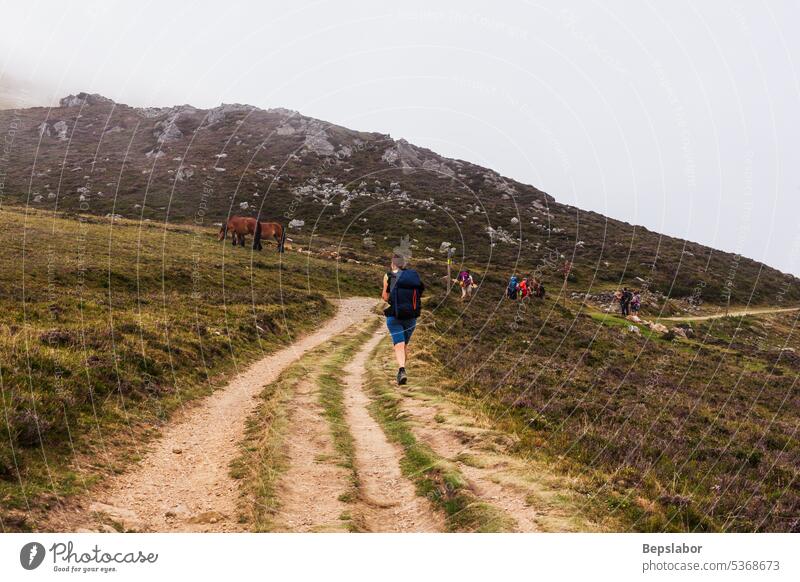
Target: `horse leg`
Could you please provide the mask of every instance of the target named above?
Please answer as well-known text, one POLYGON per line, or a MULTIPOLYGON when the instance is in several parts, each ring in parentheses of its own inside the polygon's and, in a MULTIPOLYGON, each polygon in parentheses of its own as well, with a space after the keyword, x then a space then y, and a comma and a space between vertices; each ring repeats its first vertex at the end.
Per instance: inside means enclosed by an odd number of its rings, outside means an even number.
POLYGON ((260 222, 257 220, 254 228, 254 232, 253 249, 256 250, 262 250, 261 237, 262 239, 262 230, 260 222))

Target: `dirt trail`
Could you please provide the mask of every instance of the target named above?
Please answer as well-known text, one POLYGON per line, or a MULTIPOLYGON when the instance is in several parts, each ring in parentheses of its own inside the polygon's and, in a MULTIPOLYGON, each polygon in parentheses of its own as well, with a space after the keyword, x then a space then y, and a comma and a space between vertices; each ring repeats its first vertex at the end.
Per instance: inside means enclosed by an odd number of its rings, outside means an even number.
POLYGON ((435 395, 436 390, 426 385, 423 378, 399 392, 401 409, 411 421, 415 437, 429 446, 440 456, 455 464, 468 483, 473 493, 481 500, 499 509, 516 522, 515 532, 534 532, 597 531, 598 525, 582 515, 570 499, 573 493, 565 481, 542 466, 536 465, 506 452, 516 444, 513 436, 492 429, 467 410, 456 406, 435 395))
POLYGON ((702 321, 727 317, 738 317, 750 315, 760 315, 778 313, 791 312, 800 310, 800 307, 794 307, 790 308, 761 308, 738 310, 731 311, 726 314, 724 312, 715 314, 696 316, 686 316, 658 318, 657 321, 702 321))
POLYGON ((418 439, 426 443, 439 455, 456 463, 460 472, 467 480, 473 492, 482 500, 503 510, 517 522, 516 532, 537 532, 543 530, 537 523, 541 513, 527 502, 528 490, 504 483, 499 478, 503 471, 509 469, 509 459, 502 458, 477 466, 461 462, 461 458, 489 457, 486 450, 478 450, 475 445, 481 442, 486 431, 476 429, 473 424, 455 425, 441 421, 441 409, 412 398, 407 393, 402 400, 402 409, 416 420, 413 431, 418 439))
POLYGON ((277 379, 280 373, 305 353, 351 326, 367 318, 375 304, 373 299, 355 298, 342 300, 336 315, 316 332, 275 353, 263 358, 235 378, 223 389, 217 391, 171 423, 143 461, 130 471, 113 479, 106 490, 97 494, 100 500, 88 506, 88 511, 74 508, 54 517, 55 530, 67 531, 104 529, 101 523, 111 521, 121 525, 125 530, 166 532, 175 531, 210 531, 217 532, 244 531, 246 526, 237 522, 238 486, 229 473, 229 464, 237 453, 237 444, 244 436, 246 419, 258 405, 254 399, 267 384, 277 379))
POLYGON ((288 412, 290 430, 284 443, 289 466, 285 474, 281 477, 280 512, 276 519, 278 525, 274 531, 312 532, 327 531, 341 531, 345 529, 341 517, 348 509, 348 505, 340 499, 350 486, 350 472, 338 463, 331 437, 330 426, 323 414, 323 409, 318 399, 319 388, 314 378, 305 380, 297 387, 288 412))
POLYGON ((429 532, 442 531, 444 527, 444 518, 439 512, 435 511, 427 499, 417 496, 414 485, 401 474, 400 463, 403 454, 399 446, 390 443, 380 426, 372 417, 367 409, 370 399, 364 390, 365 365, 373 350, 386 333, 379 329, 361 348, 346 368, 344 399, 346 411, 346 418, 354 439, 356 468, 360 485, 362 502, 357 510, 360 526, 371 532, 429 532))

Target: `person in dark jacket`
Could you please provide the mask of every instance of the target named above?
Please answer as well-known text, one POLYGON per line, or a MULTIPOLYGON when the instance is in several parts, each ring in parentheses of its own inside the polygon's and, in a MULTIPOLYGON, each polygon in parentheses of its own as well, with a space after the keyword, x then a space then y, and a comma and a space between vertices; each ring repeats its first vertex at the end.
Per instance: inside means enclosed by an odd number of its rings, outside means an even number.
POLYGON ((384 311, 387 327, 390 333, 398 366, 397 381, 399 385, 407 384, 407 377, 405 366, 408 354, 408 345, 416 326, 416 321, 421 309, 421 297, 425 287, 415 270, 407 269, 407 262, 405 257, 395 253, 392 258, 391 269, 384 275, 383 282, 382 297, 389 305, 384 311))

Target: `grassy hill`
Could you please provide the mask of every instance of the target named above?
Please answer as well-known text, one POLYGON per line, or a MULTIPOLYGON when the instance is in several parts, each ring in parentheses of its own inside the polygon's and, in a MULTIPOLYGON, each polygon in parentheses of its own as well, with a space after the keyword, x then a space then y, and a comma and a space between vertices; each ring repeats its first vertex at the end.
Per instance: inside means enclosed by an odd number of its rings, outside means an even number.
POLYGON ((0 236, 0 308, 3 314, 0 330, 0 385, 3 413, 0 418, 0 522, 5 530, 23 526, 21 510, 46 508, 59 496, 81 491, 104 474, 118 469, 140 454, 143 444, 176 410, 193 399, 210 393, 223 380, 242 366, 311 329, 334 311, 329 298, 375 290, 374 274, 354 263, 337 275, 337 264, 295 253, 256 254, 219 243, 211 230, 188 226, 179 227, 92 218, 60 219, 35 211, 0 210, 5 227, 0 236))
POLYGON ((752 260, 667 236, 557 202, 557 198, 466 161, 449 159, 384 134, 358 132, 283 109, 264 110, 244 105, 223 105, 206 111, 186 105, 166 108, 137 109, 84 93, 63 99, 60 107, 0 111, 0 129, 11 136, 5 169, 4 203, 23 204, 39 209, 121 216, 158 222, 213 224, 232 214, 247 214, 284 222, 303 221, 303 227, 292 229, 292 236, 308 246, 313 235, 344 243, 371 256, 384 255, 401 236, 411 235, 417 258, 438 257, 443 241, 456 246, 458 259, 475 268, 528 271, 538 270, 553 279, 567 259, 575 265, 570 278, 574 290, 592 293, 628 283, 666 296, 718 303, 761 303, 800 300, 798 280, 752 260))
POLYGON ((3 153, 0 248, 0 383, 3 412, 0 419, 0 524, 4 530, 30 528, 25 509, 43 510, 141 455, 141 447, 179 406, 214 389, 225 375, 316 325, 332 311, 331 296, 375 293, 388 252, 406 235, 430 291, 415 350, 452 382, 451 388, 520 439, 516 454, 535 457, 566 473, 579 473, 593 483, 584 493, 634 530, 797 531, 800 512, 800 452, 796 436, 799 408, 796 312, 684 323, 690 337, 655 333, 606 313, 610 292, 622 283, 646 289, 644 316, 683 315, 725 303, 791 306, 800 302, 798 280, 759 263, 560 204, 552 196, 465 161, 451 160, 385 135, 352 131, 287 111, 231 106, 202 111, 188 106, 142 111, 87 94, 65 99, 59 108, 0 111, 0 129, 12 139, 3 153), (218 243, 214 225, 233 213, 294 222, 290 252, 280 257, 270 246, 260 254, 218 243), (482 286, 469 305, 446 296, 443 242, 457 247, 455 268, 471 267, 482 286), (509 273, 534 273, 548 285, 548 299, 522 304, 501 300, 509 273), (575 264, 564 290, 562 268, 566 260, 575 264))
POLYGON ((431 360, 444 367, 455 389, 473 399, 493 419, 521 437, 520 454, 546 459, 568 473, 590 477, 594 485, 586 489, 587 498, 598 499, 634 531, 797 531, 800 526, 800 444, 796 436, 800 410, 798 313, 726 318, 682 324, 690 332, 688 339, 641 330, 631 334, 628 321, 587 308, 579 302, 556 303, 553 299, 522 304, 498 300, 503 290, 500 282, 488 283, 468 307, 446 300, 426 325, 431 360))

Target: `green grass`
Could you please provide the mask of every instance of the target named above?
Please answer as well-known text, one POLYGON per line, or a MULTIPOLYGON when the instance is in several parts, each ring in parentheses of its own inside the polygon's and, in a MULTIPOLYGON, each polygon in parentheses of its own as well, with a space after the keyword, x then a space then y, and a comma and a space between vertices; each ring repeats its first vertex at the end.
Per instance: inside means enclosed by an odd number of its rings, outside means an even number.
POLYGON ((5 226, 0 238, 0 307, 4 314, 0 328, 0 435, 0 514, 33 511, 25 521, 3 519, 4 528, 31 529, 48 499, 81 493, 108 474, 118 473, 141 456, 142 445, 156 434, 176 409, 215 390, 239 369, 319 326, 335 309, 325 297, 370 291, 379 275, 365 266, 347 265, 347 279, 337 278, 337 264, 292 252, 279 255, 271 249, 258 254, 219 243, 211 229, 125 221, 112 222, 98 218, 60 219, 39 212, 0 211, 5 226))
MULTIPOLYGON (((343 395, 344 387, 342 380, 345 373, 344 367, 374 330, 374 326, 369 326, 352 337, 347 337, 338 343, 333 354, 325 360, 318 380, 320 388, 319 401, 323 408, 324 414, 330 425, 335 450, 338 454, 337 458, 340 465, 349 471, 350 479, 350 489, 340 496, 340 501, 353 502, 357 500, 359 495, 359 481, 355 463, 355 447, 354 440, 346 419, 346 412, 343 395)), ((348 514, 347 520, 348 526, 352 531, 356 531, 357 526, 348 514)))
POLYGON ((668 341, 643 329, 641 338, 623 331, 630 323, 612 314, 587 312, 588 317, 577 317, 544 304, 522 311, 509 302, 495 305, 502 288, 498 285, 483 290, 466 312, 455 309, 456 302, 447 301, 437 310, 436 325, 429 328, 432 337, 419 336, 429 349, 431 362, 445 369, 454 393, 476 400, 505 431, 520 435, 519 453, 547 461, 561 473, 587 475, 587 510, 617 519, 620 528, 643 531, 793 531, 800 502, 799 480, 800 445, 792 436, 800 410, 795 383, 800 367, 800 338, 795 331, 795 315, 786 313, 694 322, 694 339, 668 341))
MULTIPOLYGON (((260 397, 261 401, 256 412, 248 421, 246 438, 240 445, 240 454, 232 464, 231 475, 240 480, 243 493, 242 520, 252 525, 254 532, 273 531, 277 528, 274 517, 280 509, 277 488, 280 479, 289 466, 284 446, 289 430, 287 407, 299 382, 309 380, 318 387, 318 397, 325 417, 329 424, 335 455, 332 459, 321 455, 317 459, 320 463, 332 460, 349 471, 350 487, 338 500, 348 503, 358 501, 359 485, 355 464, 354 441, 346 421, 343 397, 344 386, 340 379, 344 375, 343 368, 371 332, 371 329, 360 329, 342 334, 305 355, 281 374, 278 380, 266 386, 260 397)), ((341 519, 344 527, 350 531, 358 531, 350 512, 344 512, 341 519)))
MULTIPOLYGON (((447 531, 474 532, 505 532, 514 530, 515 521, 498 508, 480 500, 471 492, 465 479, 456 466, 438 455, 428 446, 415 438, 408 419, 400 407, 400 397, 384 373, 376 357, 371 357, 367 367, 366 387, 374 398, 369 410, 382 427, 390 441, 400 444, 404 452, 401 464, 403 474, 415 483, 418 494, 427 498, 445 512, 447 531)), ((375 352, 386 348, 379 345, 375 352)))

